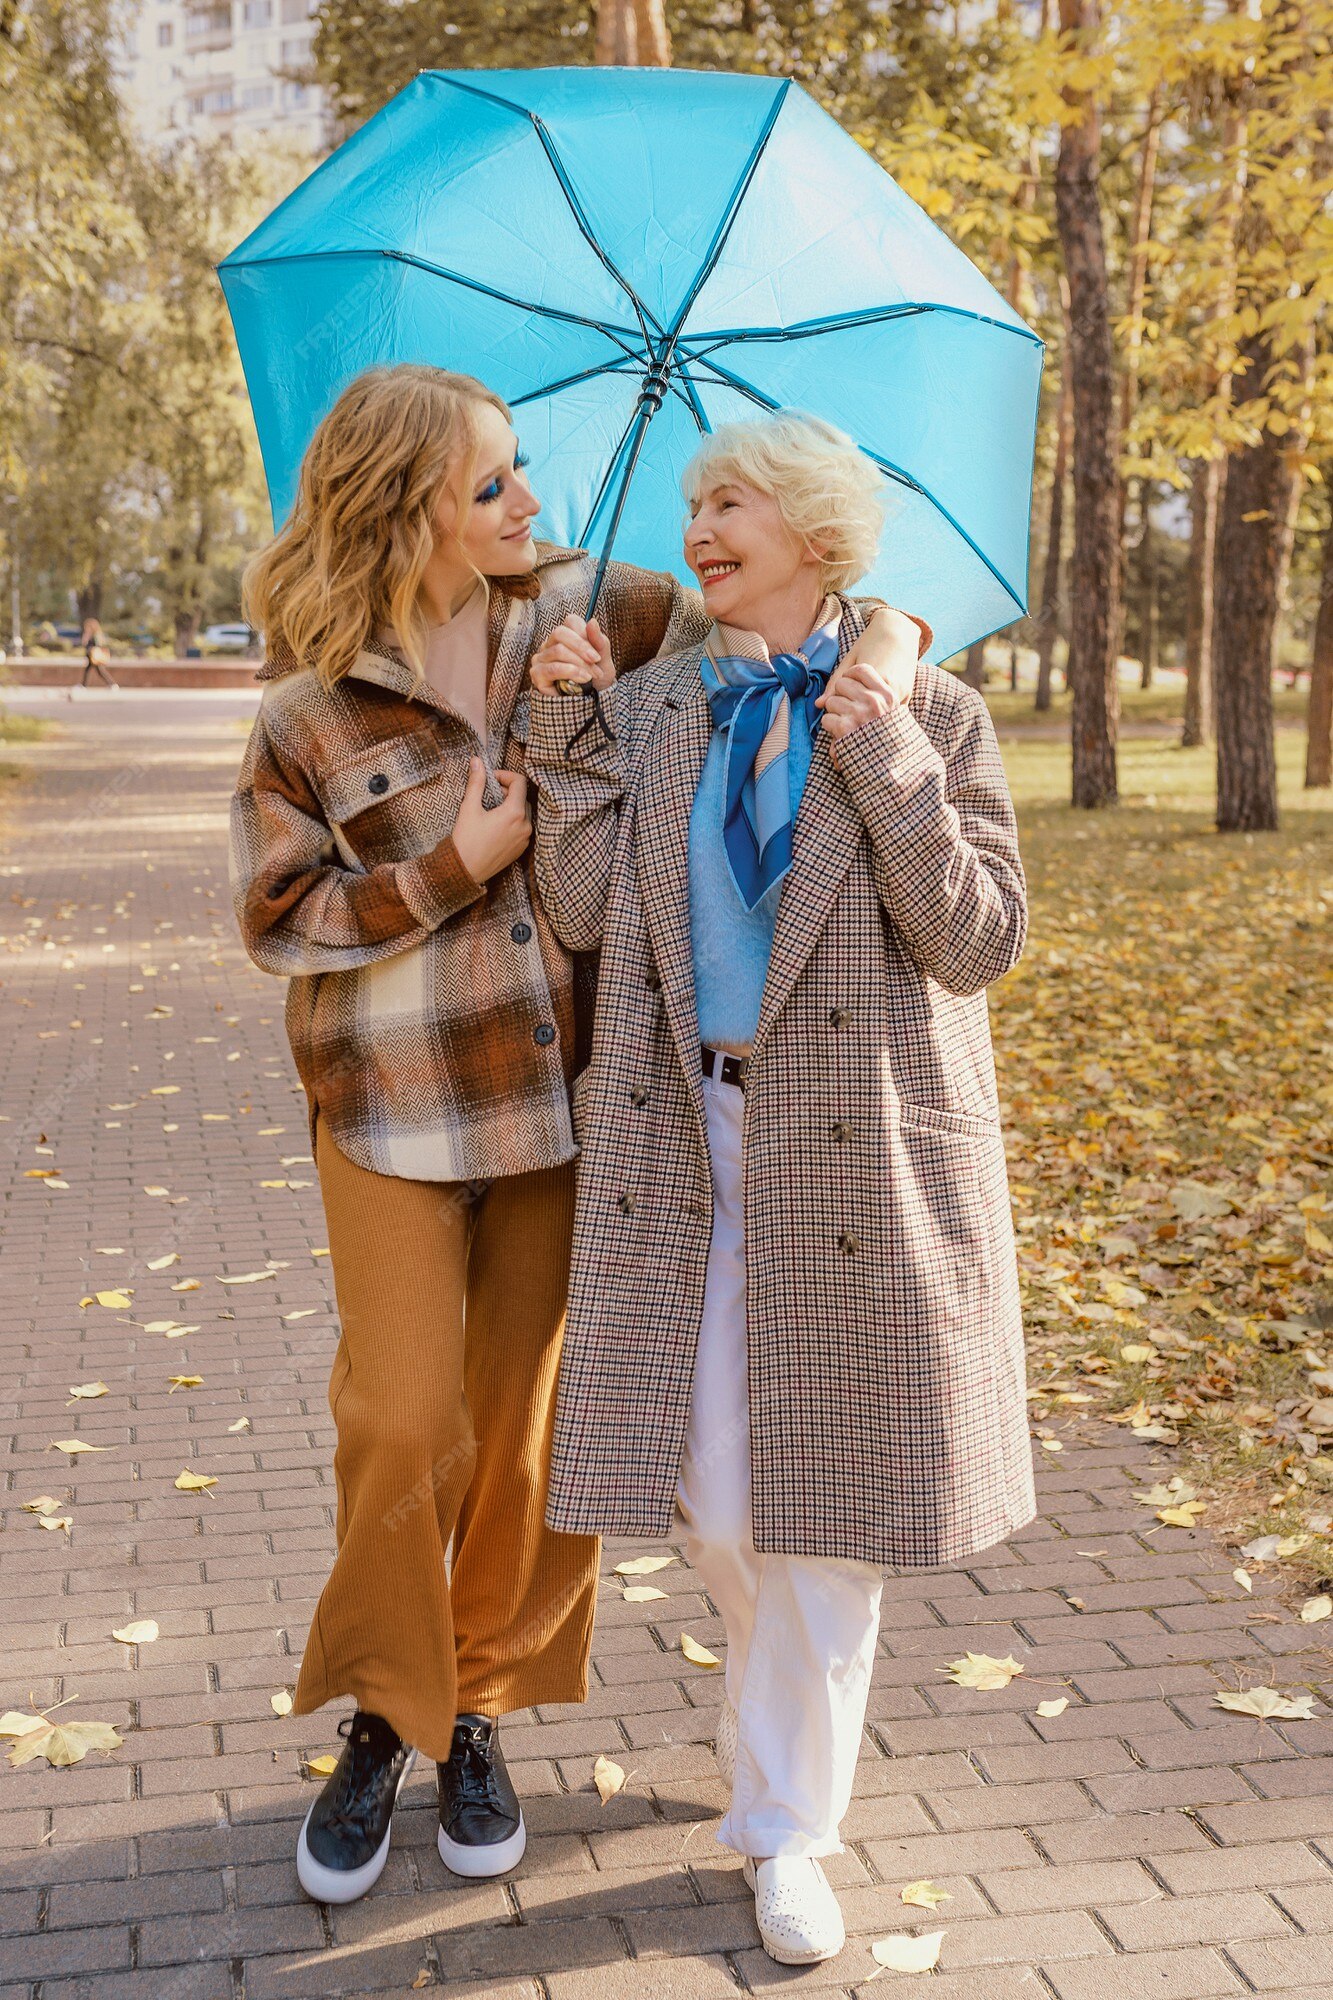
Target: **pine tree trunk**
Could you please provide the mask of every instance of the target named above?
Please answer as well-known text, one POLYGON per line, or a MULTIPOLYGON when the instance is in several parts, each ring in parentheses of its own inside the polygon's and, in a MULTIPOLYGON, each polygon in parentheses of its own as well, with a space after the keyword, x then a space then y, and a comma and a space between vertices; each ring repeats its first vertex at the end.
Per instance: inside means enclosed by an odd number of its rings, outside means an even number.
POLYGON ((1304 783, 1307 788, 1326 787, 1333 784, 1333 521, 1332 517, 1324 538, 1320 592, 1314 635, 1307 717, 1307 751, 1304 783))
POLYGON ((983 688, 985 679, 985 639, 974 642, 968 649, 965 668, 961 677, 968 685, 977 689, 983 688))
POLYGON ((1153 482, 1144 479, 1140 486, 1140 506, 1142 521, 1139 550, 1140 687, 1146 691, 1153 686, 1158 663, 1160 629, 1159 584, 1156 533, 1152 516, 1153 482))
MULTIPOLYGON (((1117 676, 1121 612, 1120 498, 1115 429, 1115 389, 1107 276, 1099 188, 1100 121, 1096 104, 1084 94, 1066 93, 1083 115, 1062 129, 1056 175, 1057 219, 1070 290, 1074 428, 1074 543, 1071 570, 1071 617, 1069 673, 1073 694, 1072 803, 1094 809, 1117 801, 1116 741, 1119 706, 1117 676)), ((1060 0, 1061 28, 1070 32, 1096 29, 1098 0, 1060 0)))
MULTIPOLYGON (((1257 442, 1238 451, 1229 463, 1218 528, 1215 642, 1218 797, 1216 822, 1220 830, 1273 830, 1278 824, 1272 694, 1273 647, 1283 583, 1284 525, 1288 518, 1294 473, 1281 441, 1265 430, 1257 442)), ((1246 394, 1261 394, 1273 365, 1269 337, 1257 331, 1240 345, 1241 377, 1246 394)))
POLYGON ((1197 461, 1191 491, 1191 533, 1186 593, 1186 684, 1181 744, 1185 747, 1198 747, 1212 740, 1215 730, 1213 649, 1216 539, 1219 499, 1225 476, 1225 460, 1197 461))

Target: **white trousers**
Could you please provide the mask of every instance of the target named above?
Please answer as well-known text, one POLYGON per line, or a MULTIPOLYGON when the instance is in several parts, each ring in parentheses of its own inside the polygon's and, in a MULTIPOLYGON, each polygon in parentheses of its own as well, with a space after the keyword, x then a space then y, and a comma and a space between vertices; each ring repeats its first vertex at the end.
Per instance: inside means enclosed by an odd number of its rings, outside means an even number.
POLYGON ((727 1634, 726 1695, 738 1714, 733 1799, 716 1837, 723 1845, 753 1857, 841 1853, 840 1823, 850 1801, 874 1659, 883 1576, 879 1567, 860 1561, 758 1553, 752 1535, 742 1162, 743 1094, 739 1087, 703 1077, 714 1188, 714 1223, 688 1429, 677 1492, 677 1510, 686 1554, 723 1618, 727 1634))

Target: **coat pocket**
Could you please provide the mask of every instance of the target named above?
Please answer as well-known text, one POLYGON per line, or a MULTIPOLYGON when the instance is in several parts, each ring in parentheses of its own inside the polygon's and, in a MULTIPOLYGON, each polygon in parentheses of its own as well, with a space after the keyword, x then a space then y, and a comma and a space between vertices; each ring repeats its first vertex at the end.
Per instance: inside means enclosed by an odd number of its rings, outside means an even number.
POLYGON ((999 1135, 999 1120, 905 1101, 899 1104, 899 1124, 904 1130, 922 1132, 966 1139, 993 1139, 999 1135))
POLYGON ((319 787, 330 824, 342 825, 399 797, 404 792, 442 773, 445 761, 440 744, 431 731, 418 729, 386 740, 336 764, 323 774, 319 787))

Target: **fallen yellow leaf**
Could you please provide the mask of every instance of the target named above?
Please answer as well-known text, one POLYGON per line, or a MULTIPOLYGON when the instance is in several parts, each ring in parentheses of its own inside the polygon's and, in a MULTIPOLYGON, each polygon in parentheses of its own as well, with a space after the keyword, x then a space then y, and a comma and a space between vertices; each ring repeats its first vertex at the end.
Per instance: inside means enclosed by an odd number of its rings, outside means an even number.
POLYGON ((110 1393, 105 1382, 97 1381, 78 1385, 69 1385, 69 1395, 71 1400, 92 1400, 97 1399, 110 1393))
POLYGON ((931 1971, 938 1962, 944 1931, 938 1931, 911 1935, 900 1935, 873 1941, 871 1946, 872 1954, 878 1964, 887 1969, 908 1973, 931 1971))
POLYGON ((217 1281, 225 1285, 236 1285, 249 1284, 276 1277, 277 1273, 272 1270, 261 1270, 234 1276, 219 1276, 217 1281))
POLYGON ((1252 1593, 1252 1579, 1249 1572, 1244 1567, 1237 1567, 1232 1571, 1233 1578, 1240 1587, 1248 1593, 1252 1593))
POLYGON ((652 1585, 630 1585, 623 1589, 623 1601, 630 1603, 639 1603, 657 1600, 666 1601, 668 1594, 652 1585))
POLYGON ((721 1664, 719 1658, 687 1633, 682 1632, 679 1641, 680 1649, 685 1658, 700 1666, 715 1668, 721 1664))
POLYGON ((111 1635, 116 1640, 126 1644, 137 1645, 150 1643, 159 1637, 159 1627, 156 1621, 151 1619, 134 1620, 125 1627, 114 1629, 111 1635))
POLYGON ((1220 1692, 1213 1698, 1216 1705, 1230 1711, 1265 1719, 1313 1719, 1312 1712, 1313 1694, 1305 1693, 1294 1696, 1284 1696, 1274 1689, 1265 1687, 1253 1689, 1243 1693, 1228 1690, 1220 1692))
POLYGON ((1191 1528, 1195 1525, 1197 1518, 1206 1508, 1206 1502, 1195 1500, 1159 1509, 1156 1518, 1165 1524, 1191 1528))
POLYGON ((125 1310, 131 1305, 131 1293, 129 1289, 100 1291, 95 1294, 96 1303, 105 1308, 115 1310, 125 1310))
POLYGON ((201 1281, 195 1278, 188 1278, 172 1284, 171 1290, 176 1293, 185 1293, 195 1291, 201 1288, 201 1281))
POLYGON ((21 1503, 23 1511, 27 1511, 40 1515, 49 1515, 57 1511, 61 1503, 48 1495, 39 1495, 28 1501, 21 1503))
POLYGON ((47 1448, 60 1450, 72 1456, 84 1453, 112 1450, 116 1447, 93 1445, 78 1438, 60 1441, 52 1441, 47 1448))
POLYGON ((1052 1719, 1062 1714, 1069 1705, 1067 1696, 1042 1701, 1037 1706, 1036 1712, 1040 1716, 1047 1719, 1052 1719))
POLYGON ((199 1475, 183 1469, 173 1483, 176 1489, 184 1491, 200 1491, 214 1486, 219 1482, 215 1477, 199 1475))
POLYGON ((180 1255, 176 1252, 170 1252, 158 1258, 148 1260, 146 1268, 155 1272, 169 1268, 180 1262, 180 1255))
POLYGON ((285 1716, 291 1713, 293 1704, 290 1690, 284 1689, 273 1694, 270 1698, 270 1705, 274 1713, 279 1716, 285 1716))
POLYGON ((957 1685, 985 1691, 1001 1689, 1007 1686, 1013 1678, 1024 1671, 1023 1665, 1009 1656, 1001 1659, 970 1651, 941 1671, 948 1671, 957 1685))
POLYGON ((678 1559, 670 1555, 648 1555, 624 1561, 615 1565, 615 1573, 619 1575, 640 1576, 654 1573, 674 1563, 678 1559))
POLYGON ((905 1905, 933 1909, 946 1900, 952 1900, 951 1892, 946 1892, 931 1880, 919 1880, 908 1884, 900 1891, 900 1899, 905 1905))
POLYGON ((247 1415, 242 1417, 227 1427, 230 1435, 250 1429, 250 1420, 247 1415))
POLYGON ((1333 1596, 1323 1593, 1307 1599, 1302 1606, 1299 1614, 1302 1622, 1309 1623, 1320 1622, 1333 1616, 1333 1596))
POLYGON ((593 1776, 597 1791, 603 1804, 623 1789, 626 1782, 626 1774, 621 1766, 603 1754, 598 1756, 594 1765, 593 1776))
POLYGON ((337 1767, 337 1759, 331 1755, 325 1754, 307 1760, 305 1768, 308 1774, 323 1777, 331 1775, 337 1767))
POLYGON ((20 1735, 9 1755, 10 1764, 21 1765, 41 1755, 51 1766, 64 1767, 80 1761, 92 1750, 109 1751, 119 1746, 123 1740, 114 1727, 106 1723, 69 1721, 60 1723, 47 1722, 42 1730, 30 1730, 20 1735))
POLYGON ((68 1534, 72 1530, 73 1516, 53 1514, 40 1517, 37 1524, 43 1529, 51 1531, 62 1530, 68 1534))
POLYGON ((174 1393, 177 1388, 189 1388, 202 1386, 204 1380, 203 1376, 178 1374, 167 1378, 170 1385, 169 1394, 174 1393))

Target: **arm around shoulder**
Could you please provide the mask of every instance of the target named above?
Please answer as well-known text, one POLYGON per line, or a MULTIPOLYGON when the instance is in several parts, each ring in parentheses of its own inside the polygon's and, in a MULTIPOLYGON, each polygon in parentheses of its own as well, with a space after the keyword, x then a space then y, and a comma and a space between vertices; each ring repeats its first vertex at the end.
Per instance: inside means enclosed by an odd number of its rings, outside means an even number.
POLYGON ((899 702, 877 720, 839 740, 838 766, 872 842, 875 880, 880 899, 924 971, 952 993, 978 992, 1013 968, 1022 953, 1027 931, 1026 883, 1019 854, 1016 819, 991 718, 980 695, 959 687, 943 753, 907 706, 899 702))
POLYGON ((525 766, 536 788, 534 863, 538 892, 557 935, 570 951, 592 950, 600 943, 617 837, 627 749, 634 708, 631 682, 617 681, 600 692, 600 711, 612 736, 609 741, 586 697, 532 690, 525 766))
POLYGON ((258 967, 281 977, 354 969, 414 948, 454 914, 486 893, 465 868, 450 836, 424 855, 359 872, 343 866, 318 798, 291 745, 284 743, 262 708, 251 733, 231 808, 230 872, 235 911, 245 948, 258 967))

